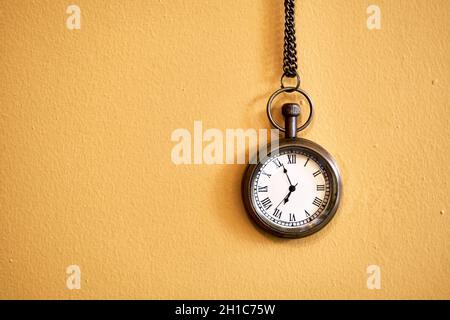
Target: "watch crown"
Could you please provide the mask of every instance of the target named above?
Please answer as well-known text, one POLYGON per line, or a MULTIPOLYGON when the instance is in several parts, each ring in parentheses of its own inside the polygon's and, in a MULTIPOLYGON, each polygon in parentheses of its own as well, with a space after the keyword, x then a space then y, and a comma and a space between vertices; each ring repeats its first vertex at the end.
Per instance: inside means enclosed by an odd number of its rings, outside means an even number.
POLYGON ((294 103, 285 103, 282 107, 282 113, 285 119, 285 138, 294 138, 296 137, 297 129, 297 118, 300 114, 300 108, 298 104, 294 103))
POLYGON ((300 108, 298 104, 296 103, 285 103, 282 107, 282 113, 284 117, 296 117, 300 115, 300 108))

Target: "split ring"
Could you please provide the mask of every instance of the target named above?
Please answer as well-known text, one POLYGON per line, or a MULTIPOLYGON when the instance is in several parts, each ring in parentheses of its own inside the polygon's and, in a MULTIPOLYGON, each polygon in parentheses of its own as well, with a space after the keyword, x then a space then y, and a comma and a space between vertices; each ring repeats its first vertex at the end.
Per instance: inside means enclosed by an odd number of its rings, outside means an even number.
POLYGON ((281 127, 274 119, 272 115, 272 104, 275 98, 280 94, 285 92, 290 93, 296 92, 302 95, 307 100, 309 105, 310 111, 308 118, 305 123, 296 129, 296 132, 299 132, 303 130, 311 123, 314 112, 314 109, 312 101, 308 94, 304 91, 297 87, 283 87, 273 93, 270 97, 267 103, 267 115, 272 125, 276 128, 282 132, 285 132, 285 128, 281 127))
MULTIPOLYGON (((285 72, 282 76, 280 80, 281 88, 290 88, 290 90, 292 90, 287 92, 292 92, 298 89, 299 89, 301 80, 300 77, 299 73, 296 71, 295 70, 296 85, 292 87, 293 86, 285 86, 284 83, 285 78, 290 76, 288 76, 285 72)), ((290 78, 294 78, 292 77, 290 77, 290 78)))

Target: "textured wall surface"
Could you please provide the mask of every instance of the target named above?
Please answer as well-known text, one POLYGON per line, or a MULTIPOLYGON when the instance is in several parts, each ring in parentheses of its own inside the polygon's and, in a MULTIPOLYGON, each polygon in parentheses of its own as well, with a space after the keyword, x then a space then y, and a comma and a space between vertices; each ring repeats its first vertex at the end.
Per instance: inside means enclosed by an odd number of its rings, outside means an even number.
POLYGON ((202 120, 204 128, 269 128, 264 109, 267 97, 278 87, 281 71, 283 20, 282 0, 210 1, 118 1, 49 1, 1 0, 0 11, 0 298, 450 298, 449 118, 450 112, 450 0, 418 0, 374 1, 382 10, 381 30, 370 30, 366 27, 368 0, 304 0, 297 6, 297 31, 302 87, 310 93, 316 104, 316 118, 303 136, 324 145, 335 157, 341 168, 345 190, 341 208, 331 223, 321 232, 301 240, 280 240, 259 231, 249 222, 240 199, 240 183, 245 165, 174 165, 171 160, 171 132, 177 128, 192 129, 194 120, 202 120), (66 29, 66 7, 75 2, 81 9, 81 30, 66 29), (81 290, 66 289, 66 266, 73 264, 81 266, 81 290), (367 290, 367 266, 372 264, 381 266, 381 290, 367 290))

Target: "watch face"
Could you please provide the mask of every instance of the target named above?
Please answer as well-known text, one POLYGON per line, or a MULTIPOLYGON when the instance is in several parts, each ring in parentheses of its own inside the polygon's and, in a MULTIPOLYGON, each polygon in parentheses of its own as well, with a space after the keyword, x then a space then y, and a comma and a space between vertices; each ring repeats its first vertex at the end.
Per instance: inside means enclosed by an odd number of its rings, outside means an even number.
POLYGON ((306 140, 299 139, 294 142, 285 143, 277 150, 268 155, 259 163, 249 167, 244 187, 244 193, 247 209, 259 225, 279 236, 292 237, 300 237, 308 235, 317 231, 325 225, 333 216, 337 208, 339 198, 340 180, 339 173, 331 156, 322 148, 316 144, 306 140))

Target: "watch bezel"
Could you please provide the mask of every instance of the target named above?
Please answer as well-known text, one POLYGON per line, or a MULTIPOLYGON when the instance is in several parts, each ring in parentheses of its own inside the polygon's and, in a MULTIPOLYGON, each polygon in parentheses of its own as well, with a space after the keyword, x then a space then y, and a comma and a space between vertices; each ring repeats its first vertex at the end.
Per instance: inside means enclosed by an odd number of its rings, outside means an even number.
POLYGON ((242 182, 242 194, 245 207, 248 214, 257 225, 276 236, 288 238, 302 238, 314 234, 326 226, 334 216, 339 206, 342 189, 342 184, 340 172, 334 159, 329 152, 316 143, 306 139, 300 138, 295 138, 291 139, 283 139, 279 141, 279 147, 275 150, 271 150, 270 145, 266 149, 270 151, 255 164, 249 164, 244 175, 242 182), (253 182, 258 170, 268 158, 281 151, 290 148, 299 148, 313 155, 325 168, 329 176, 330 186, 330 190, 329 201, 321 214, 309 223, 301 226, 292 227, 279 225, 269 221, 260 215, 254 202, 253 191, 253 182))

